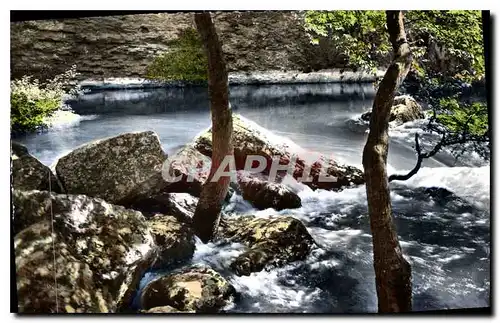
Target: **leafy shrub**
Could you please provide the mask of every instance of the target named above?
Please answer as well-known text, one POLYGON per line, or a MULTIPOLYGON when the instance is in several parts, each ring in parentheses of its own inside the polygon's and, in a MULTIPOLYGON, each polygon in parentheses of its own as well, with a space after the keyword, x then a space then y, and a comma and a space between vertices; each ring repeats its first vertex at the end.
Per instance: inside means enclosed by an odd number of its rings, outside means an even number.
POLYGON ((33 131, 45 126, 45 119, 49 117, 56 111, 63 108, 63 95, 73 93, 78 90, 72 83, 76 75, 76 68, 74 65, 70 70, 43 83, 29 76, 25 76, 20 79, 11 81, 11 93, 10 97, 11 111, 11 133, 15 134, 20 134, 33 131))
POLYGON ((196 30, 192 28, 182 30, 177 39, 171 42, 168 51, 155 58, 152 63, 148 66, 146 77, 150 79, 164 81, 179 81, 198 82, 207 80, 207 61, 202 43, 196 30))

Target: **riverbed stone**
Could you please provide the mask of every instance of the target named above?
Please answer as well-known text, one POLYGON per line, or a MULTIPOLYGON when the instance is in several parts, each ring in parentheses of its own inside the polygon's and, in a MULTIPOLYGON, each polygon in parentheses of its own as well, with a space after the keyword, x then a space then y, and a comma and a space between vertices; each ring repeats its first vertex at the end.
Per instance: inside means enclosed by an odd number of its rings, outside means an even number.
MULTIPOLYGON (((313 151, 308 151, 299 146, 289 139, 275 135, 252 121, 233 113, 233 140, 235 164, 237 170, 244 170, 248 156, 262 156, 265 161, 265 166, 261 173, 266 175, 270 173, 273 160, 278 160, 280 165, 290 165, 290 174, 297 180, 313 189, 341 190, 346 187, 363 184, 364 180, 363 172, 356 167, 342 164, 335 160, 313 151)), ((194 147, 205 156, 212 157, 212 145, 211 128, 194 138, 194 147)), ((277 172, 278 177, 286 176, 287 170, 277 172)), ((254 168, 258 166, 258 161, 251 161, 254 168)), ((269 181, 273 182, 277 178, 270 178, 269 181)))
POLYGON ((156 279, 147 284, 142 293, 141 298, 141 307, 147 311, 157 307, 169 306, 181 311, 193 311, 199 313, 213 313, 217 312, 231 301, 235 293, 234 287, 218 273, 209 267, 200 265, 196 265, 190 267, 184 268, 156 279))
POLYGON ((171 306, 158 306, 160 307, 155 307, 148 310, 141 310, 140 313, 156 314, 175 313, 195 313, 195 311, 181 311, 171 306))
POLYGON ((25 190, 44 190, 48 191, 51 190, 57 193, 61 193, 62 189, 56 177, 50 169, 29 153, 27 147, 15 142, 11 142, 11 164, 12 186, 14 189, 25 190))
POLYGON ((301 200, 299 196, 284 184, 266 181, 266 176, 261 176, 242 171, 238 171, 237 176, 237 181, 243 198, 251 203, 257 208, 261 210, 269 208, 273 208, 279 211, 284 209, 301 208, 301 200))
POLYGON ((253 272, 258 272, 267 267, 280 266, 293 261, 302 260, 310 253, 315 242, 302 222, 290 216, 282 216, 270 219, 262 218, 258 218, 252 215, 243 215, 245 216, 223 217, 220 223, 219 232, 219 237, 226 238, 233 242, 238 242, 247 245, 249 249, 234 259, 230 267, 238 276, 249 275, 253 272))
MULTIPOLYGON (((394 98, 393 106, 391 108, 390 117, 389 121, 399 125, 406 122, 413 121, 419 119, 423 119, 425 116, 421 106, 415 99, 408 95, 402 95, 394 98)), ((361 119, 365 121, 369 121, 371 116, 371 111, 362 114, 361 119)))
POLYGON ((72 151, 57 161, 56 172, 68 194, 82 194, 103 199, 110 203, 121 205, 145 196, 149 196, 154 193, 161 192, 165 184, 160 172, 167 156, 163 151, 157 134, 151 131, 134 133, 126 133, 110 138, 95 141, 84 145, 72 151))
POLYGON ((158 264, 191 256, 194 249, 189 244, 189 236, 182 226, 174 222, 173 216, 163 230, 163 236, 170 238, 160 242, 151 226, 140 212, 108 203, 101 199, 80 195, 52 194, 42 191, 22 191, 14 190, 13 194, 15 235, 14 240, 16 263, 16 280, 20 312, 29 313, 74 312, 114 312, 126 309, 130 306, 134 294, 144 273, 158 264), (54 256, 56 260, 58 295, 58 309, 56 305, 54 279, 54 256))

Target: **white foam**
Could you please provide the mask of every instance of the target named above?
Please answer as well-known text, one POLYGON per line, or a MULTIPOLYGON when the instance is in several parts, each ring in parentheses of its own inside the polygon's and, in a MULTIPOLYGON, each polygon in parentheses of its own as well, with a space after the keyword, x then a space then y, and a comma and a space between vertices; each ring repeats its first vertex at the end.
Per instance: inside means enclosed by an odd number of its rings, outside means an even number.
POLYGON ((51 129, 56 130, 61 129, 65 129, 71 127, 77 126, 81 121, 86 120, 92 120, 97 118, 99 116, 95 115, 83 116, 77 114, 70 110, 57 110, 51 116, 44 119, 44 123, 51 129))

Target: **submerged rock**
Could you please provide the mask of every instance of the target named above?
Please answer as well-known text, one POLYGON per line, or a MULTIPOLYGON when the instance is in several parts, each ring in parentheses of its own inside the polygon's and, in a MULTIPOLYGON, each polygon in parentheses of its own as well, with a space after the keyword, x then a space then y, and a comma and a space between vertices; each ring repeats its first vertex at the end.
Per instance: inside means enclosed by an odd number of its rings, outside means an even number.
POLYGON ((237 180, 239 185, 240 190, 244 199, 252 203, 256 208, 261 209, 273 208, 279 211, 285 209, 297 208, 301 207, 301 200, 299 196, 284 184, 278 183, 273 183, 265 180, 262 176, 252 175, 240 171, 237 176, 237 180))
POLYGON ((166 156, 162 149, 158 136, 152 131, 136 133, 127 133, 114 137, 92 142, 74 150, 57 161, 56 172, 68 194, 82 194, 102 198, 110 203, 119 204, 126 204, 143 196, 149 196, 153 193, 160 192, 165 184, 160 173, 166 156))
POLYGON ((292 217, 286 216, 271 219, 257 218, 254 216, 237 216, 239 217, 223 218, 221 221, 219 231, 221 237, 229 239, 230 241, 243 243, 249 246, 249 250, 240 255, 231 263, 230 267, 239 276, 246 275, 263 270, 266 266, 280 266, 293 261, 305 259, 315 242, 302 222, 292 217))
POLYGON ((62 189, 56 177, 49 168, 43 164, 36 158, 29 154, 28 149, 24 146, 18 143, 12 142, 11 151, 11 162, 12 186, 14 189, 25 190, 44 190, 48 191, 50 190, 57 193, 61 193, 62 189))
POLYGON ((141 296, 141 306, 144 310, 149 311, 155 308, 169 306, 181 311, 192 311, 204 313, 215 313, 228 304, 231 300, 235 293, 235 288, 218 273, 210 268, 205 266, 193 266, 178 271, 159 278, 150 282, 144 289, 141 296))
POLYGON ((144 273, 157 264, 165 262, 165 255, 170 255, 168 260, 192 256, 193 249, 184 246, 188 245, 189 235, 179 224, 164 230, 164 236, 172 238, 177 237, 179 241, 170 240, 159 243, 151 232, 150 225, 140 212, 107 203, 101 199, 93 198, 81 195, 62 195, 39 191, 24 192, 15 190, 13 194, 14 214, 14 226, 17 233, 14 237, 17 280, 18 303, 19 312, 30 313, 72 312, 113 312, 125 309, 130 305, 134 294, 144 273), (54 256, 56 260, 56 273, 58 296, 58 309, 55 296, 54 275, 54 256))
MULTIPOLYGON (((424 118, 425 116, 423 112, 422 108, 418 102, 410 96, 406 95, 398 96, 394 98, 393 106, 391 107, 390 118, 390 122, 394 122, 400 124, 411 121, 424 118)), ((364 113, 360 118, 365 121, 369 121, 371 116, 371 111, 364 113)))
MULTIPOLYGON (((307 151, 286 138, 277 136, 253 122, 233 113, 233 140, 235 164, 237 170, 246 170, 245 165, 249 156, 261 156, 266 160, 261 174, 269 174, 274 159, 278 160, 280 165, 290 165, 292 177, 314 189, 320 189, 337 190, 353 185, 364 184, 364 179, 362 171, 355 167, 341 164, 332 159, 315 152, 307 151), (323 179, 329 177, 329 181, 323 179)), ((205 156, 212 156, 212 147, 211 128, 196 138, 193 146, 205 156)), ((251 160, 253 167, 257 167, 260 162, 251 160)), ((284 176, 287 171, 278 171, 278 176, 284 176)), ((269 181, 275 181, 271 177, 269 181)))

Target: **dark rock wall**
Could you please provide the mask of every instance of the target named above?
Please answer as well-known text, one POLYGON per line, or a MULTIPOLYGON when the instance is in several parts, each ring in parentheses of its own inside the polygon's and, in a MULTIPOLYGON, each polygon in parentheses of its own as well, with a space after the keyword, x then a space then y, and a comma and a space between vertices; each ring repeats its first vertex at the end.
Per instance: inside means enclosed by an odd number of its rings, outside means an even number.
MULTIPOLYGON (((141 77, 145 75, 146 67, 156 55, 168 49, 168 43, 177 37, 179 30, 194 26, 193 14, 187 13, 161 13, 72 19, 31 21, 11 23, 11 76, 15 78, 28 74, 43 79, 63 72, 75 64, 82 78, 133 77, 141 77)), ((286 70, 309 70, 311 57, 318 57, 313 53, 318 49, 311 45, 303 28, 303 13, 296 11, 251 11, 249 12, 229 12, 215 13, 214 18, 222 42, 228 65, 229 71, 286 70)), ((331 61, 321 68, 333 67, 331 61)))

